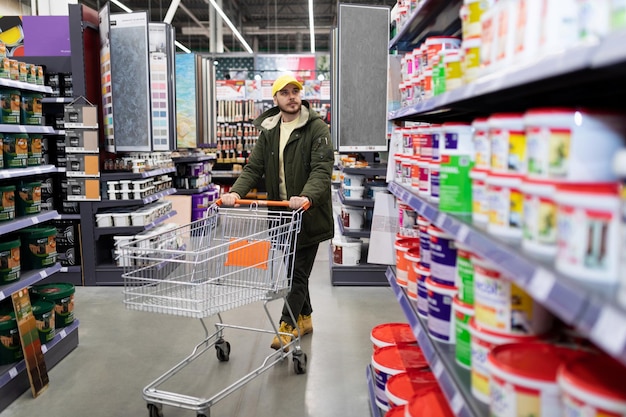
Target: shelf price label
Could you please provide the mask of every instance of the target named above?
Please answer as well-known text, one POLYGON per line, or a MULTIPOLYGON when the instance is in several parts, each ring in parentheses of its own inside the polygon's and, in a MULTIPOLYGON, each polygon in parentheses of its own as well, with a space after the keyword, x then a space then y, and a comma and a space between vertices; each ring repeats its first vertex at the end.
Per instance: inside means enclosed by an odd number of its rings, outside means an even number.
POLYGON ((608 353, 614 356, 621 355, 626 343, 626 325, 621 314, 612 307, 603 307, 596 322, 593 326, 590 333, 591 338, 608 353))
POLYGON ((456 392, 450 402, 450 406, 455 416, 456 415, 460 415, 460 413, 465 404, 463 399, 461 395, 457 392, 456 392))
POLYGON ((527 289, 530 295, 532 295, 534 299, 540 302, 544 302, 548 300, 549 295, 555 284, 555 276, 547 271, 540 268, 536 270, 529 283, 527 289))

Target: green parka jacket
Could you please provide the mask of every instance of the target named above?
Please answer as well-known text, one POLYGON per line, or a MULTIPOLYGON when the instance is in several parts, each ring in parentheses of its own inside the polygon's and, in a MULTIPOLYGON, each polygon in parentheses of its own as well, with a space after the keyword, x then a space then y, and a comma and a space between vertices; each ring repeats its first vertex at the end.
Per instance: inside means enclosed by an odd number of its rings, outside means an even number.
MULTIPOLYGON (((311 201, 311 206, 303 215, 301 232, 298 238, 298 247, 303 247, 330 239, 334 236, 334 225, 331 196, 331 181, 334 159, 333 148, 327 125, 315 111, 311 109, 307 100, 302 100, 299 122, 290 137, 285 147, 283 157, 287 195, 288 199, 293 196, 305 196, 311 201)), ((279 171, 280 111, 277 106, 266 111, 253 122, 261 133, 241 174, 230 190, 243 197, 264 177, 268 200, 279 200, 279 171)))

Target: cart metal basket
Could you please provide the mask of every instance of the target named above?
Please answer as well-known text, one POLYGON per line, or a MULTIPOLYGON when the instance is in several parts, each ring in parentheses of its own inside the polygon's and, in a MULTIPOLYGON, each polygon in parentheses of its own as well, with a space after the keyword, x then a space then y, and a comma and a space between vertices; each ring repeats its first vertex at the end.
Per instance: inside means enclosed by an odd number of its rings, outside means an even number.
MULTIPOLYGON (((286 303, 286 296, 291 287, 292 273, 297 236, 300 230, 303 211, 272 210, 259 205, 274 205, 287 206, 287 202, 261 202, 239 199, 238 204, 250 204, 248 208, 223 208, 215 204, 209 208, 207 217, 162 233, 130 242, 119 247, 124 267, 124 302, 127 308, 155 313, 185 316, 200 319, 204 332, 204 339, 194 347, 189 356, 144 388, 143 396, 147 403, 150 417, 162 416, 162 406, 167 405, 196 411, 198 416, 209 416, 211 406, 288 356, 292 355, 295 372, 301 374, 306 372, 307 355, 300 349, 300 337, 294 337, 290 342, 266 357, 260 366, 211 397, 199 398, 158 389, 162 384, 214 346, 219 361, 229 361, 230 343, 224 339, 224 328, 230 328, 281 335, 268 309, 268 302, 281 299, 286 303), (272 329, 253 328, 224 323, 220 313, 255 302, 261 302, 272 329), (216 314, 218 319, 214 332, 210 333, 203 319, 216 314)), ((295 324, 295 316, 289 311, 295 324)))

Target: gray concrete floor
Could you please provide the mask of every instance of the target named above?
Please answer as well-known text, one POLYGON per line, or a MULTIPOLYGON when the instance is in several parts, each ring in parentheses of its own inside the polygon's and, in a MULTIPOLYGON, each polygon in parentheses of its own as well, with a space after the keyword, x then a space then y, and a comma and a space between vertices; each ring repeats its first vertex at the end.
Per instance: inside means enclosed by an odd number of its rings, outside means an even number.
MULTIPOLYGON (((121 287, 77 287, 75 313, 80 322, 78 347, 49 372, 50 387, 35 400, 29 390, 1 413, 1 417, 64 416, 149 416, 142 394, 143 388, 185 357, 202 338, 204 334, 199 320, 124 309, 121 287)), ((313 317, 314 333, 303 337, 302 348, 308 357, 307 372, 302 375, 295 374, 291 358, 282 361, 211 407, 210 417, 260 416, 361 417, 370 416, 366 370, 372 355, 371 330, 376 324, 406 320, 393 293, 388 287, 333 287, 330 282, 328 248, 325 243, 321 248, 309 283, 314 310, 313 317)), ((272 352, 269 346, 272 336, 267 334, 226 329, 226 338, 231 344, 230 361, 218 362, 213 348, 167 382, 162 388, 200 398, 209 398, 240 377, 260 366, 264 358, 272 352)), ((223 322, 253 327, 268 327, 267 319, 259 302, 223 313, 223 322)), ((164 417, 195 416, 193 411, 164 406, 164 417)), ((277 321, 282 304, 281 300, 271 303, 272 317, 277 321)), ((212 324, 216 317, 210 317, 206 323, 212 324)))

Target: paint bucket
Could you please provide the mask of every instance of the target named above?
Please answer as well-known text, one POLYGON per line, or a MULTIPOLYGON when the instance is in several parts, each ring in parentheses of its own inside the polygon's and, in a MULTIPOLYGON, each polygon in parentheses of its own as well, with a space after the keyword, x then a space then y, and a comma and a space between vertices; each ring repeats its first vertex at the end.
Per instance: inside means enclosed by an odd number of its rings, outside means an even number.
POLYGON ((21 104, 21 92, 17 90, 6 89, 0 88, 0 124, 20 124, 21 104))
POLYGON ((420 255, 421 257, 420 262, 424 267, 430 268, 431 259, 430 244, 430 236, 428 230, 430 224, 428 220, 424 217, 418 215, 418 224, 420 244, 420 255))
POLYGON ((420 317, 424 319, 428 319, 428 291, 426 285, 426 280, 430 278, 430 269, 420 263, 416 268, 417 280, 417 298, 416 302, 417 308, 417 312, 420 317))
POLYGON ((73 323, 74 319, 74 297, 75 289, 73 284, 69 283, 56 283, 52 284, 44 284, 31 287, 31 292, 35 298, 51 302, 55 305, 55 328, 57 329, 65 327, 73 323))
POLYGON ((363 183, 365 179, 365 175, 359 174, 344 173, 343 176, 343 186, 346 187, 359 187, 363 186, 363 183))
POLYGON ((13 312, 0 312, 0 337, 3 343, 0 343, 0 365, 6 365, 14 363, 22 359, 23 355, 17 323, 13 312))
POLYGON ((434 281, 431 276, 425 283, 428 293, 428 315, 427 324, 429 333, 432 338, 442 342, 451 344, 455 343, 455 330, 453 324, 454 322, 452 312, 452 301, 457 292, 456 286, 441 284, 434 281))
POLYGON ((343 186, 342 189, 345 201, 346 200, 359 200, 363 199, 363 195, 364 187, 362 186, 343 186))
POLYGON ((361 230, 364 222, 364 212, 363 208, 346 206, 342 204, 341 209, 341 213, 342 223, 345 229, 356 230, 361 230))
POLYGON ((403 405, 407 405, 411 399, 416 395, 421 395, 434 388, 439 388, 439 385, 433 372, 427 367, 420 369, 410 369, 404 372, 391 376, 388 380, 386 386, 385 393, 388 400, 389 407, 393 407, 403 405))
POLYGON ((20 279, 21 264, 20 263, 20 239, 16 239, 7 241, 0 243, 0 285, 11 282, 16 281, 20 279))
POLYGON ((417 301, 417 280, 419 264, 420 256, 420 250, 419 245, 411 248, 406 252, 404 254, 405 259, 409 262, 408 269, 407 282, 406 293, 408 298, 417 301))
POLYGON ((392 376, 404 372, 408 369, 419 369, 429 366, 419 346, 405 345, 403 346, 390 346, 379 348, 373 353, 372 360, 372 365, 374 369, 375 385, 374 389, 375 393, 375 403, 382 409, 386 411, 389 407, 388 399, 385 392, 387 381, 392 376))
POLYGON ((3 139, 3 160, 5 168, 23 168, 27 166, 28 152, 28 135, 24 133, 9 134, 5 132, 3 139))
POLYGON ((445 233, 440 229, 432 225, 428 228, 428 232, 430 239, 430 265, 431 279, 438 283, 446 285, 455 285, 456 265, 457 251, 453 237, 445 233))
POLYGON ((16 213, 18 217, 31 215, 40 213, 41 209, 41 182, 37 181, 33 182, 22 182, 17 186, 16 199, 16 207, 17 211, 16 213))
POLYGON ((342 239, 332 239, 333 253, 333 263, 338 265, 353 266, 359 264, 361 257, 362 241, 359 239, 353 239, 346 238, 342 239))
POLYGON ((53 302, 42 300, 37 300, 32 302, 32 309, 37 325, 38 332, 41 343, 44 344, 50 342, 54 337, 56 333, 55 328, 55 312, 54 308, 55 306, 53 302))
POLYGON ((489 373, 487 366, 487 358, 490 351, 497 346, 509 343, 530 342, 537 341, 539 337, 532 335, 523 336, 519 335, 509 335, 491 331, 484 328, 477 324, 474 318, 472 318, 469 325, 471 336, 471 368, 470 375, 471 391, 473 396, 480 401, 488 404, 490 400, 489 373))
POLYGON ((385 417, 405 417, 405 411, 406 407, 407 406, 404 405, 400 406, 395 406, 391 408, 389 408, 385 415, 385 417))
POLYGON ((393 323, 386 323, 375 326, 372 330, 370 336, 371 342, 372 340, 374 350, 384 347, 403 345, 417 345, 417 340, 409 324, 405 323, 391 322, 393 323))
POLYGON ((0 186, 0 221, 4 221, 13 220, 15 217, 15 193, 16 187, 13 185, 7 185, 5 186, 0 186))
POLYGON ((590 355, 576 359, 562 365, 558 372, 557 380, 561 391, 561 399, 564 416, 578 416, 582 415, 594 417, 607 416, 626 416, 626 389, 624 383, 626 379, 626 370, 622 364, 607 356, 606 355, 590 355))
POLYGON ((477 257, 473 257, 474 275, 474 304, 476 321, 481 327, 505 334, 541 334, 546 332, 552 325, 553 316, 521 288, 503 277, 489 262, 477 257))
POLYGON ((490 406, 491 416, 496 417, 504 417, 512 415, 545 416, 562 416, 559 398, 560 391, 557 382, 557 372, 560 365, 585 354, 579 351, 546 343, 515 343, 494 347, 489 354, 487 360, 487 366, 489 373, 490 406))
POLYGON ((474 304, 474 270, 472 262, 472 249, 462 243, 454 242, 457 249, 456 254, 455 285, 458 289, 458 297, 460 301, 471 306, 474 304))
POLYGON ((21 240, 21 266, 23 270, 29 270, 47 268, 53 266, 57 261, 57 254, 56 237, 57 231, 56 227, 32 227, 23 229, 19 232, 21 240))
POLYGON ((458 365, 466 369, 471 369, 471 335, 469 327, 469 323, 474 314, 473 306, 462 302, 457 295, 453 300, 453 309, 455 333, 455 360, 458 365))
POLYGON ((26 125, 41 125, 43 117, 42 108, 42 102, 43 96, 41 93, 31 92, 22 92, 21 97, 21 124, 26 125))
POLYGON ((414 247, 419 247, 420 241, 418 238, 404 238, 396 241, 394 245, 396 252, 396 278, 398 285, 403 287, 407 287, 408 283, 408 271, 410 263, 405 257, 405 253, 410 249, 414 247))
POLYGON ((417 395, 412 398, 406 406, 405 417, 422 417, 426 416, 431 417, 454 417, 454 414, 451 409, 447 399, 440 388, 434 388, 434 387, 422 395, 417 395))

